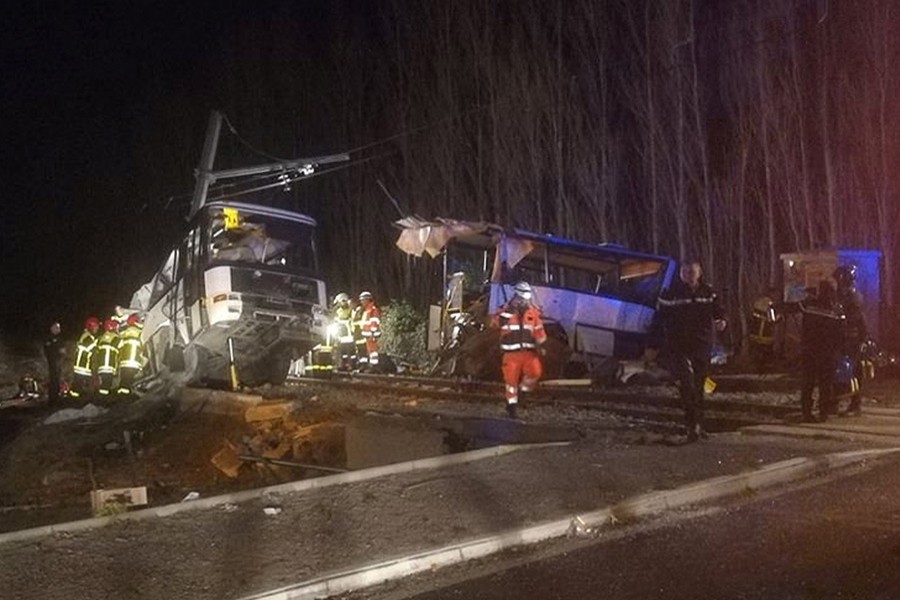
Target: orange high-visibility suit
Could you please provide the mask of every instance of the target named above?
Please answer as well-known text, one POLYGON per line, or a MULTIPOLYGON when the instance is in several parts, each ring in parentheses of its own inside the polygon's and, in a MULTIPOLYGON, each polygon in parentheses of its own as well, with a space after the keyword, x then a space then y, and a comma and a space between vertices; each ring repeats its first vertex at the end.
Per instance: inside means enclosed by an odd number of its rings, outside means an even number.
POLYGON ((535 306, 521 302, 513 301, 502 308, 494 317, 494 324, 500 328, 500 342, 503 353, 502 366, 505 385, 505 395, 508 408, 517 404, 519 399, 519 392, 532 390, 542 374, 542 362, 538 349, 545 341, 547 336, 542 322, 540 310, 535 306))
POLYGON ((368 363, 370 368, 377 370, 379 363, 379 348, 378 339, 381 335, 381 313, 379 307, 371 300, 363 301, 363 310, 361 322, 361 333, 365 341, 368 363))

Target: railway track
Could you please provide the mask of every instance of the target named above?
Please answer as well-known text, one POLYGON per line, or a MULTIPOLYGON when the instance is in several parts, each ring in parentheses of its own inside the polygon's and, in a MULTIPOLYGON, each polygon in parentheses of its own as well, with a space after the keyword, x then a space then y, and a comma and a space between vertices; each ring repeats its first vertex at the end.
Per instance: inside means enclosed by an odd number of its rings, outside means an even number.
MULTIPOLYGON (((671 387, 626 388, 618 389, 544 385, 523 398, 524 406, 534 405, 595 411, 630 419, 658 428, 680 428, 683 414, 679 400, 671 387)), ((470 381, 455 379, 397 375, 361 374, 336 374, 326 378, 303 377, 291 381, 296 384, 306 384, 374 392, 471 403, 500 403, 503 396, 503 386, 500 382, 470 381)), ((725 398, 709 395, 706 405, 705 420, 710 431, 730 431, 745 426, 763 423, 780 423, 799 411, 797 406, 752 401, 753 393, 746 393, 747 399, 725 398)))

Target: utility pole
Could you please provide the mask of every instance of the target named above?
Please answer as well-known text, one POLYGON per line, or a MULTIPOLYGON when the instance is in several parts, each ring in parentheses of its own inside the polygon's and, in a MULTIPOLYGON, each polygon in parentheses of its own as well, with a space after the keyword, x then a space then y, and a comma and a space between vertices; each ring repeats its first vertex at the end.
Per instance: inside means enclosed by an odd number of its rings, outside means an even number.
POLYGON ((213 111, 210 116, 203 151, 199 165, 195 173, 196 183, 189 215, 189 220, 205 205, 209 186, 219 180, 237 178, 261 174, 283 172, 291 170, 300 170, 311 173, 314 168, 319 165, 348 161, 350 156, 345 153, 297 159, 289 161, 271 163, 257 166, 215 171, 213 169, 223 118, 222 112, 213 111))

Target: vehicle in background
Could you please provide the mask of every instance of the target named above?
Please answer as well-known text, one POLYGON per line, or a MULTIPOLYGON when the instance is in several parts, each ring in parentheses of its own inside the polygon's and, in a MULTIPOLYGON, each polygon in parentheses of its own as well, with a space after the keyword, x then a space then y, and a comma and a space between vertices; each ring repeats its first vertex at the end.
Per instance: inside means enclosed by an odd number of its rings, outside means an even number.
POLYGON ((782 254, 780 257, 783 268, 783 292, 782 301, 789 304, 798 302, 811 293, 815 294, 820 281, 832 278, 837 267, 844 265, 854 265, 856 269, 856 287, 863 299, 863 310, 870 335, 876 342, 882 342, 882 319, 881 308, 885 302, 885 289, 882 282, 883 256, 881 250, 867 249, 820 249, 782 254))

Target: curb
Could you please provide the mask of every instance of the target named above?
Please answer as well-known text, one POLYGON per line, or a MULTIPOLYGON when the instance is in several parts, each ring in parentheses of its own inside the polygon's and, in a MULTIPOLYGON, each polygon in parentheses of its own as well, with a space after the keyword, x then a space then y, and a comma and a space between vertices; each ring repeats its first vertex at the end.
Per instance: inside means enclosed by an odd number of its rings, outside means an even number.
POLYGON ((496 458, 519 450, 567 446, 571 442, 551 442, 538 444, 508 444, 471 451, 386 465, 315 478, 209 497, 182 503, 171 504, 105 517, 92 518, 4 533, 0 533, 0 544, 34 539, 57 533, 69 533, 106 526, 117 522, 136 521, 152 518, 169 516, 184 512, 212 508, 227 504, 234 504, 274 495, 292 493, 369 480, 381 477, 462 464, 489 458, 496 458))
POLYGON ((861 450, 781 461, 747 473, 713 478, 671 490, 647 493, 624 501, 610 507, 501 533, 497 535, 468 541, 423 552, 333 573, 301 583, 245 597, 241 600, 309 600, 350 592, 403 577, 487 556, 508 549, 561 537, 577 529, 586 531, 616 522, 659 513, 687 505, 760 489, 820 473, 891 453, 900 452, 900 447, 886 449, 861 450))
POLYGON ((895 433, 889 433, 881 434, 859 429, 819 427, 813 426, 795 426, 771 424, 773 425, 759 425, 741 428, 739 432, 744 435, 769 435, 807 439, 826 439, 850 442, 865 443, 893 447, 900 441, 900 437, 895 433))

